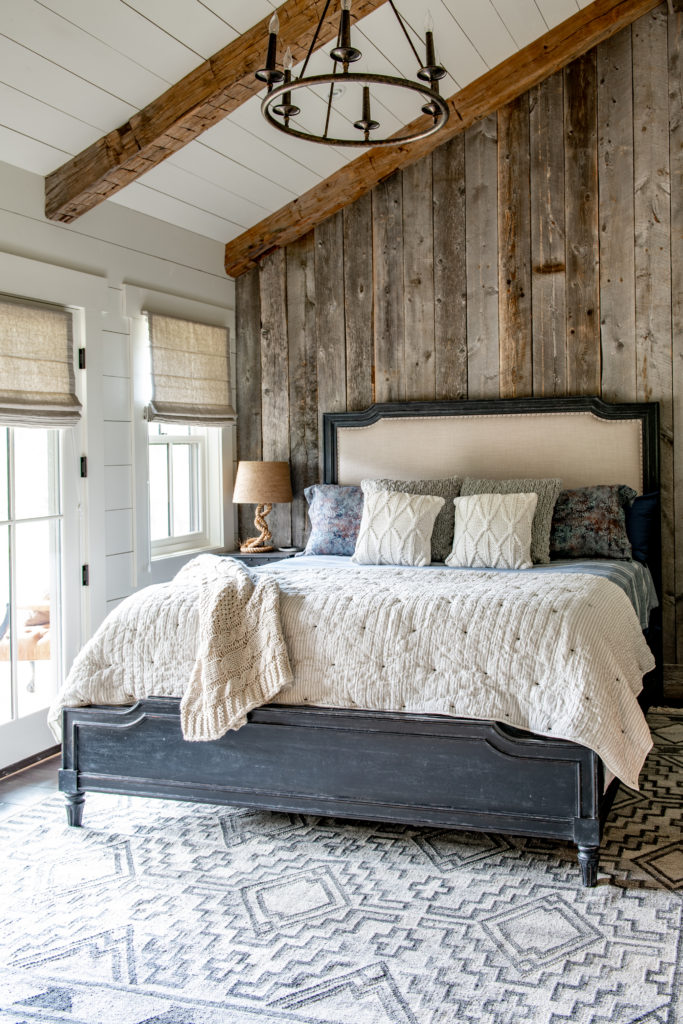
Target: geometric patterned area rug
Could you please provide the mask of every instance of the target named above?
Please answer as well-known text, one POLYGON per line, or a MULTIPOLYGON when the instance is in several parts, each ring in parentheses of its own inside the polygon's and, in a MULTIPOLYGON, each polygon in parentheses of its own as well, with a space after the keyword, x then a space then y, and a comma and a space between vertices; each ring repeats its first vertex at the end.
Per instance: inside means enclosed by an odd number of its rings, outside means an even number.
POLYGON ((656 745, 643 771, 641 793, 620 788, 602 843, 599 885, 583 889, 573 846, 490 835, 90 794, 82 830, 67 828, 60 794, 0 822, 0 1023, 98 1024, 561 1024, 680 1024, 683 1018, 681 927, 683 908, 683 713, 657 710, 649 716, 656 745))

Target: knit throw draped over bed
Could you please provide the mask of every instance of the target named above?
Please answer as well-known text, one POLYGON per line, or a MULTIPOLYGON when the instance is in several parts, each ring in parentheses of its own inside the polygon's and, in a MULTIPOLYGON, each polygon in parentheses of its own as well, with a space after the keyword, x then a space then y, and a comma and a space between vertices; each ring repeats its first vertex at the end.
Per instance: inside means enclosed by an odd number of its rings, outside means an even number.
POLYGON ((174 581, 136 593, 114 610, 77 658, 49 719, 58 730, 60 707, 93 704, 125 704, 151 695, 182 697, 181 712, 185 738, 212 739, 243 724, 250 709, 275 698, 282 703, 438 714, 494 720, 541 734, 578 742, 598 752, 608 769, 633 788, 652 741, 636 698, 645 673, 655 665, 628 597, 611 581, 586 574, 498 573, 370 566, 316 567, 288 571, 284 562, 273 575, 261 575, 255 586, 246 568, 228 559, 202 555, 183 569, 174 581))

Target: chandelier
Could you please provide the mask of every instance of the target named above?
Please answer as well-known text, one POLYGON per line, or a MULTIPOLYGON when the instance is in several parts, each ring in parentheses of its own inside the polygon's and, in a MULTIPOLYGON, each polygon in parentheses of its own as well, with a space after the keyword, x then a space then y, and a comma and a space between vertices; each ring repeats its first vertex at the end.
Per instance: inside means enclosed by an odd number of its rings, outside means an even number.
POLYGON ((280 22, 276 13, 270 20, 266 66, 255 73, 257 79, 267 84, 268 90, 261 106, 261 111, 266 120, 280 131, 300 139, 338 146, 386 146, 410 143, 434 134, 445 125, 449 117, 449 106, 439 93, 439 82, 446 74, 446 69, 437 63, 432 22, 429 16, 425 28, 425 58, 423 62, 393 1, 388 1, 417 61, 416 81, 395 76, 349 71, 349 66, 362 58, 362 52, 351 43, 351 0, 341 0, 341 13, 336 45, 331 51, 332 69, 328 74, 306 76, 306 70, 331 2, 327 0, 299 75, 292 77, 293 61, 290 48, 285 51, 282 71, 277 68, 277 40, 280 22), (387 86, 406 91, 422 102, 421 111, 431 119, 431 124, 388 137, 381 132, 381 123, 373 118, 371 90, 373 86, 387 86), (297 89, 328 86, 325 116, 319 132, 309 130, 295 119, 302 111, 292 100, 292 95, 297 89), (352 124, 357 134, 341 138, 330 136, 329 131, 334 99, 348 88, 357 92, 359 119, 352 124))

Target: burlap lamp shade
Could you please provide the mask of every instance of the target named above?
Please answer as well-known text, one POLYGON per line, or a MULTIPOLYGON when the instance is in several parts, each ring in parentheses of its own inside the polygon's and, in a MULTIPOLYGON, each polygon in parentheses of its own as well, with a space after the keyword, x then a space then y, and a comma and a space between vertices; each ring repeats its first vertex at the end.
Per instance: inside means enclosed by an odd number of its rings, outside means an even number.
POLYGON ((292 501, 292 494, 289 463, 285 461, 239 461, 233 491, 233 503, 256 503, 255 525, 260 531, 260 536, 248 539, 241 544, 241 551, 255 553, 273 551, 272 536, 266 522, 266 517, 270 513, 273 503, 287 503, 292 501))

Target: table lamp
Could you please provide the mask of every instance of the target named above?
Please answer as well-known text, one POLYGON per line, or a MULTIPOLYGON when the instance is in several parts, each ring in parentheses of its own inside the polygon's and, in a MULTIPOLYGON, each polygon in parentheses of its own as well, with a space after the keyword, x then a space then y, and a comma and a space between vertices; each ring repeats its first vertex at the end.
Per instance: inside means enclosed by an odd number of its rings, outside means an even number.
POLYGON ((273 551, 272 536, 265 520, 272 508, 272 503, 288 503, 292 501, 292 494, 289 463, 285 461, 239 461, 233 491, 233 503, 253 503, 257 505, 255 516, 255 526, 260 532, 260 536, 247 539, 240 546, 241 551, 255 554, 273 551))

